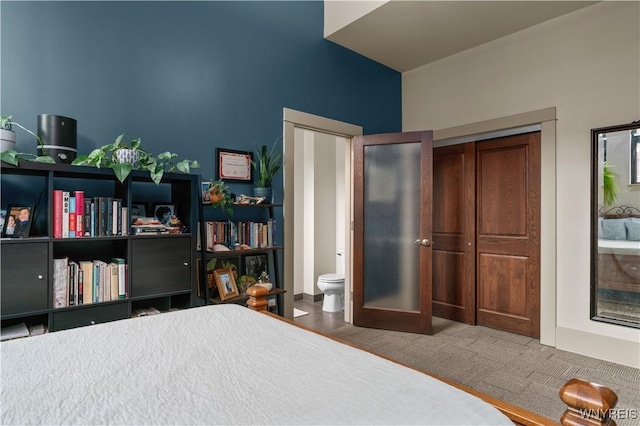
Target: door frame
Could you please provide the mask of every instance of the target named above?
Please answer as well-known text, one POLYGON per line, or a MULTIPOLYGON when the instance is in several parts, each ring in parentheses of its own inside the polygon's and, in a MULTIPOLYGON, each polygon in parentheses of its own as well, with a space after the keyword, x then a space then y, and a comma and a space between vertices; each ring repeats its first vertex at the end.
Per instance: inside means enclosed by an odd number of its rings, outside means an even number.
POLYGON ((294 277, 294 230, 295 180, 294 176, 295 128, 300 128, 322 133, 331 134, 347 139, 345 154, 347 159, 345 163, 349 171, 346 175, 345 189, 349 213, 345 217, 345 229, 350 230, 345 237, 345 271, 344 320, 352 324, 352 295, 353 211, 353 158, 352 137, 363 135, 363 127, 288 108, 283 108, 283 192, 284 196, 283 206, 284 238, 283 282, 285 291, 284 298, 284 316, 289 319, 293 319, 294 277))
MULTIPOLYGON (((475 140, 481 140, 482 135, 491 132, 507 132, 511 130, 531 125, 540 125, 541 139, 540 146, 541 152, 540 249, 540 343, 555 347, 556 341, 557 305, 556 301, 557 287, 557 272, 556 193, 556 107, 549 107, 543 109, 442 129, 434 130, 434 148, 449 143, 457 143, 475 140)), ((410 131, 413 129, 403 129, 403 131, 410 131)))

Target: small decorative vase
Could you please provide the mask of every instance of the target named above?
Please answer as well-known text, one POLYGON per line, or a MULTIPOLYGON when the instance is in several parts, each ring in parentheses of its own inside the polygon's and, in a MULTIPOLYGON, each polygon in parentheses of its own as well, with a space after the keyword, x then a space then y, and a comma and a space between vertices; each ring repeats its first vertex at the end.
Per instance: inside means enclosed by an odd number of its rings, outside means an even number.
POLYGON ((254 187, 253 193, 255 198, 256 197, 264 197, 266 203, 272 203, 272 188, 270 187, 254 187))
POLYGON ((0 129, 0 153, 10 149, 15 149, 16 135, 14 131, 10 130, 0 129))
POLYGON ((139 151, 128 149, 119 149, 114 152, 116 162, 121 163, 130 163, 133 169, 137 169, 139 165, 140 153, 139 151))

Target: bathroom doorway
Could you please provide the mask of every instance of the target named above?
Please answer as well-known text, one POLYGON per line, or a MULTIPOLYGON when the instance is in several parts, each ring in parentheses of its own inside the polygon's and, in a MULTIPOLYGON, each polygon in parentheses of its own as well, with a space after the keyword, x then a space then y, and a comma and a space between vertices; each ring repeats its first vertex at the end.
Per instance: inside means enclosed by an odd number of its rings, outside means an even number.
POLYGON ((318 275, 338 272, 342 267, 337 252, 344 252, 345 297, 344 321, 352 323, 351 281, 352 225, 352 179, 351 138, 362 134, 362 127, 284 108, 283 144, 284 148, 284 224, 285 230, 284 283, 286 290, 284 312, 286 317, 292 318, 294 294, 312 302, 321 298, 322 294, 317 285, 318 275))

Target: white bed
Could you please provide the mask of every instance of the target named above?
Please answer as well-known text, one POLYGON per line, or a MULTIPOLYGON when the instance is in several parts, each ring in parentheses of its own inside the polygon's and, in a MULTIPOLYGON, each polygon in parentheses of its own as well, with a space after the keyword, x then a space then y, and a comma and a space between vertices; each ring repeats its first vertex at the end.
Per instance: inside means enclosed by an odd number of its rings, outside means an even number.
POLYGON ((509 419, 491 405, 465 392, 419 372, 260 313, 234 305, 203 307, 75 329, 1 343, 1 424, 449 424, 512 424, 509 419))

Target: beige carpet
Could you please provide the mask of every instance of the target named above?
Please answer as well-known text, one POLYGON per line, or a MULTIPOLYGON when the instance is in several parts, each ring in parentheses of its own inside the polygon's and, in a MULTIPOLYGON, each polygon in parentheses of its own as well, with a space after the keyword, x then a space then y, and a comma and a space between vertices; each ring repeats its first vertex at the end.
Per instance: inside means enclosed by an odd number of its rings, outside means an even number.
POLYGON ((539 340, 479 326, 471 326, 433 317, 434 334, 430 336, 356 327, 345 325, 328 333, 371 351, 405 363, 414 367, 467 386, 558 421, 566 407, 558 397, 558 389, 570 379, 576 377, 604 385, 614 390, 619 398, 618 407, 620 415, 637 418, 615 419, 618 426, 640 425, 640 370, 567 352, 539 344, 539 340))

